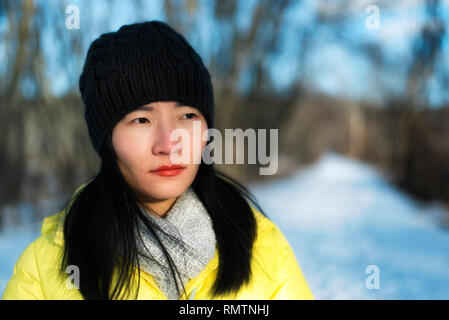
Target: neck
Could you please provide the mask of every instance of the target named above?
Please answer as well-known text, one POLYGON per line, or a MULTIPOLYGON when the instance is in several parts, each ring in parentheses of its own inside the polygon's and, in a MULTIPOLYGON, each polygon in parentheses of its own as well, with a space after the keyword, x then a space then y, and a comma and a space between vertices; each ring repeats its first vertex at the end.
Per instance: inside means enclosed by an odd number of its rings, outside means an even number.
POLYGON ((171 209, 177 198, 177 197, 174 198, 157 201, 147 201, 143 202, 143 204, 146 210, 150 213, 157 216, 158 217, 165 218, 168 211, 171 209))

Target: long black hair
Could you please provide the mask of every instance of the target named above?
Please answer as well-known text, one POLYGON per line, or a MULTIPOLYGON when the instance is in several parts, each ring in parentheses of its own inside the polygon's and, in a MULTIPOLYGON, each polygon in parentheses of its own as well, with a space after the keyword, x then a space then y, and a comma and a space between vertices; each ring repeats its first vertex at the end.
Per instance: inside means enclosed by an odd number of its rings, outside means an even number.
MULTIPOLYGON (((75 265, 80 269, 79 289, 84 299, 99 299, 103 300, 128 298, 134 281, 138 279, 136 297, 140 285, 139 268, 138 251, 136 242, 135 229, 139 220, 143 221, 147 229, 155 236, 168 260, 171 273, 175 280, 179 273, 169 254, 160 241, 155 230, 158 227, 146 218, 138 198, 130 186, 125 180, 118 166, 115 152, 112 146, 112 134, 110 131, 101 154, 101 166, 99 171, 72 199, 69 205, 65 206, 64 235, 64 247, 60 272, 64 274, 68 265, 75 265)), ((193 189, 207 210, 211 218, 217 242, 219 263, 216 278, 210 292, 212 298, 219 295, 236 294, 243 285, 249 282, 251 275, 251 264, 252 250, 257 231, 255 216, 248 202, 249 200, 262 214, 266 216, 252 193, 240 183, 210 165, 201 162, 198 172, 192 184, 193 189)), ((178 281, 175 282, 179 293, 178 281)))

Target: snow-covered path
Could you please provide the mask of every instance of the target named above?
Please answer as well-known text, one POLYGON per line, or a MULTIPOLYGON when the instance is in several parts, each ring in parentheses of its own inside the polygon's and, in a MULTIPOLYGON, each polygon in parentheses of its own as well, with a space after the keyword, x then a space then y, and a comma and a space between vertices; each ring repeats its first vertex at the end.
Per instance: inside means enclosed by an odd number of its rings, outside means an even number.
MULTIPOLYGON (((286 179, 259 186, 250 186, 266 213, 282 230, 292 246, 312 291, 317 299, 449 299, 449 231, 441 230, 436 221, 439 207, 420 208, 409 198, 388 184, 374 168, 334 154, 328 153, 312 166, 286 179), (370 264, 379 267, 379 289, 368 289, 364 283, 370 275, 364 272, 370 264)), ((13 230, 0 234, 0 297, 11 275, 14 264, 25 247, 39 235, 39 225, 13 230)))
POLYGON ((369 166, 328 152, 315 164, 291 177, 275 183, 251 188, 268 216, 279 226, 293 247, 308 282, 317 299, 449 299, 449 232, 438 228, 437 218, 441 209, 437 206, 421 208, 412 200, 387 183, 376 170, 369 166), (380 289, 368 289, 364 282, 373 272, 365 273, 366 268, 371 265, 378 266, 380 289))

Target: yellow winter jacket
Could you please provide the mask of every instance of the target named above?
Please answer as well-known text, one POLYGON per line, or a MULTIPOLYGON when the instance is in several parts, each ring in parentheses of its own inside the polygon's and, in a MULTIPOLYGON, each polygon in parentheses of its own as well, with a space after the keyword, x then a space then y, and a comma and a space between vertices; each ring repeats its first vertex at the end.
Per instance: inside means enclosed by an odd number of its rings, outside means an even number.
MULTIPOLYGON (((250 300, 289 299, 314 299, 290 245, 278 227, 253 207, 257 223, 257 236, 253 247, 252 268, 252 277, 249 284, 243 286, 236 296, 221 296, 215 299, 224 299, 228 300, 239 299, 250 300)), ((43 220, 41 235, 24 250, 13 268, 13 274, 6 287, 2 299, 18 299, 22 300, 35 299, 77 300, 84 299, 69 277, 72 273, 67 273, 67 279, 58 276, 63 246, 63 216, 66 211, 62 211, 43 220)), ((214 257, 197 277, 189 280, 186 286, 187 296, 183 294, 181 299, 207 300, 211 299, 208 293, 213 284, 216 275, 218 263, 218 249, 214 257)), ((137 300, 167 300, 166 296, 157 286, 152 276, 140 270, 140 285, 137 300)))

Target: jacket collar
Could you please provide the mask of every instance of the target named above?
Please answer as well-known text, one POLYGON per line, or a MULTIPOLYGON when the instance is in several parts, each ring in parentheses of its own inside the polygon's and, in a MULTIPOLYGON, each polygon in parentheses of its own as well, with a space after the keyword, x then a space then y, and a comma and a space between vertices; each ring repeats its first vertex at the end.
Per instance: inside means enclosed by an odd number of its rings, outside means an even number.
POLYGON ((65 214, 65 210, 63 210, 51 216, 47 217, 43 220, 43 223, 41 229, 41 234, 44 235, 49 234, 53 234, 53 235, 52 239, 55 244, 60 245, 62 246, 64 242, 63 231, 63 223, 64 219, 63 218, 65 214))
MULTIPOLYGON (((51 238, 56 245, 63 246, 64 242, 63 230, 64 222, 64 217, 66 212, 65 208, 59 212, 51 216, 44 218, 41 230, 41 234, 46 235, 52 235, 51 238)), ((199 287, 204 279, 207 279, 215 270, 218 266, 219 263, 218 248, 216 247, 214 259, 213 257, 204 270, 196 278, 190 279, 186 285, 186 290, 188 293, 199 287)), ((272 279, 272 275, 267 272, 258 249, 254 248, 253 257, 256 263, 259 264, 262 269, 266 274, 268 278, 272 279)), ((154 287, 158 288, 152 276, 141 271, 141 276, 154 286, 154 287)), ((262 223, 262 214, 257 211, 252 205, 251 207, 255 215, 258 224, 262 223)), ((73 201, 75 196, 87 183, 82 185, 75 191, 71 201, 73 201)), ((182 299, 188 299, 183 295, 182 299)), ((265 225, 268 222, 264 221, 265 225)))

